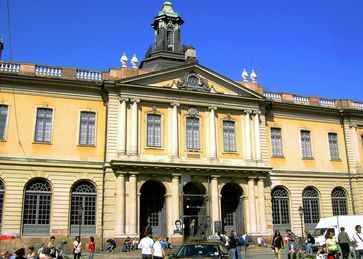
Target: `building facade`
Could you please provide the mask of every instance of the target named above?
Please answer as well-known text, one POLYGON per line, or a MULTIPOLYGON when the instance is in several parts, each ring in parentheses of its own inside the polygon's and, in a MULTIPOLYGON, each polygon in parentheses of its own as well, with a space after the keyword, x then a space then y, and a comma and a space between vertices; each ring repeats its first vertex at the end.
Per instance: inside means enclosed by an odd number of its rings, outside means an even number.
POLYGON ((183 21, 167 0, 154 22, 155 42, 138 68, 134 58, 132 68, 127 67, 123 58, 121 69, 111 69, 107 72, 6 62, 0 61, 0 232, 18 233, 22 238, 20 242, 37 242, 51 235, 64 239, 72 239, 81 232, 82 236, 94 235, 99 240, 110 238, 121 240, 128 236, 140 236, 149 226, 154 233, 172 237, 176 243, 191 236, 206 236, 221 230, 245 232, 270 236, 274 229, 284 230, 290 228, 297 233, 301 233, 299 206, 304 208, 303 224, 306 229, 313 229, 321 217, 363 213, 362 180, 363 103, 350 100, 336 100, 267 91, 258 85, 252 72, 250 83, 245 73, 241 83, 231 80, 197 63, 195 50, 182 44, 180 35, 183 21), (183 223, 183 231, 174 230, 177 219, 183 223))

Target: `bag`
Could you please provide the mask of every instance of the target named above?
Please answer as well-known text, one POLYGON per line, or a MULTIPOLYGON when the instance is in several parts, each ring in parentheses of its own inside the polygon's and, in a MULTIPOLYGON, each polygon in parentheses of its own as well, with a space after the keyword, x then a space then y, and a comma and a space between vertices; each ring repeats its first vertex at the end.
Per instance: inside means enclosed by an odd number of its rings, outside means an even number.
POLYGON ((238 236, 236 237, 237 245, 239 246, 243 246, 245 243, 244 239, 242 237, 238 236))

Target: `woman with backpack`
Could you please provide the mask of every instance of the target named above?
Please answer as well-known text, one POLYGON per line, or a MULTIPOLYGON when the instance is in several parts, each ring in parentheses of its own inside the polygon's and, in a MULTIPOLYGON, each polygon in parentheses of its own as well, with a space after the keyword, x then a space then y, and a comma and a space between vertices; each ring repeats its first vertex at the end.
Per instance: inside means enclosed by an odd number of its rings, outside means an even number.
POLYGON ((272 241, 272 245, 271 245, 274 255, 275 253, 275 258, 280 259, 281 259, 281 252, 283 248, 283 239, 281 235, 279 230, 276 230, 273 237, 272 241))

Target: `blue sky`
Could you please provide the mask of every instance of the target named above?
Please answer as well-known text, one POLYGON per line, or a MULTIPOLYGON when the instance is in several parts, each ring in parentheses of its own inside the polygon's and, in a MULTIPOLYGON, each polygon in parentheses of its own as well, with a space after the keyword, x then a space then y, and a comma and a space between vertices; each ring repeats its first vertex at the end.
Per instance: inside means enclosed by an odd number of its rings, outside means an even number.
MULTIPOLYGON (((249 72, 254 68, 260 75, 258 81, 267 90, 330 98, 363 100, 363 0, 357 0, 259 0, 199 1, 173 0, 174 8, 186 22, 182 28, 182 40, 184 44, 192 44, 196 49, 199 63, 234 80, 240 80, 243 67, 249 72)), ((150 25, 163 4, 164 0, 92 0, 84 1, 66 0, 60 1, 38 0, 29 1, 9 0, 10 4, 12 61, 100 70, 120 67, 120 58, 125 51, 130 59, 135 52, 140 61, 154 38, 153 30, 150 25)), ((5 42, 2 60, 10 60, 9 42, 7 23, 6 0, 0 0, 0 32, 5 42)))

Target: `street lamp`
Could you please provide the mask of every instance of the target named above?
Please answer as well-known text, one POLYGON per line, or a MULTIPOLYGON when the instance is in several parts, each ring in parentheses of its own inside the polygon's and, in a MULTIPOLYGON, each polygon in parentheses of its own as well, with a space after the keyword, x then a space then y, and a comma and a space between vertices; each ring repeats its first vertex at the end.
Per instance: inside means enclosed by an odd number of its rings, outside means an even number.
POLYGON ((301 235, 304 240, 303 222, 304 210, 302 206, 300 206, 298 210, 301 222, 301 233, 302 231, 301 235))
POLYGON ((81 233, 82 219, 83 209, 80 205, 77 210, 78 214, 79 226, 79 240, 81 240, 81 233))

